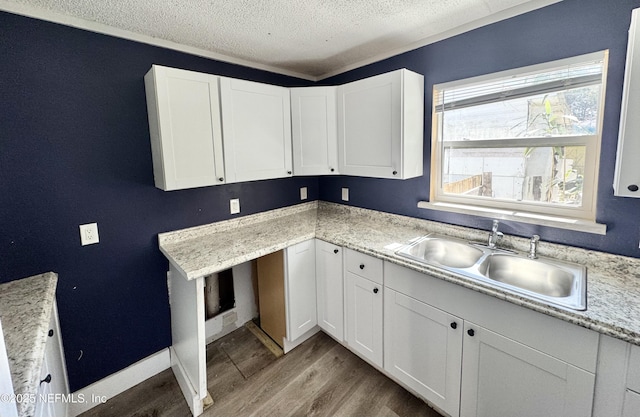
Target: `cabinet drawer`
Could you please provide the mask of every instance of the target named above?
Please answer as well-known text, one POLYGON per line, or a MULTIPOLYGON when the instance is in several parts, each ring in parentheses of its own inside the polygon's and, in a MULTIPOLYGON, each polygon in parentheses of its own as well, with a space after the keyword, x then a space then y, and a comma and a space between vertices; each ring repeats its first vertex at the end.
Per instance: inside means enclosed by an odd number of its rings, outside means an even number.
POLYGON ((347 271, 368 279, 378 284, 383 285, 383 260, 349 249, 345 249, 345 267, 347 271))
POLYGON ((631 390, 638 392, 640 392, 640 346, 632 345, 630 351, 629 365, 628 369, 627 380, 627 387, 631 390))

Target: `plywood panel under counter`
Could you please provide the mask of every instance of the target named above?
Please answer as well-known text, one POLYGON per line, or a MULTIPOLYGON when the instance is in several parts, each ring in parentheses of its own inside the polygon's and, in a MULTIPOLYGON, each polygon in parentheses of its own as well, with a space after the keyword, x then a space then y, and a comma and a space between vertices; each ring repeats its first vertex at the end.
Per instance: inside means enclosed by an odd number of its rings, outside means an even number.
POLYGON ((264 332, 268 334, 280 347, 283 347, 283 341, 286 335, 285 297, 284 280, 284 252, 283 250, 258 258, 257 263, 259 309, 260 317, 260 326, 264 332))

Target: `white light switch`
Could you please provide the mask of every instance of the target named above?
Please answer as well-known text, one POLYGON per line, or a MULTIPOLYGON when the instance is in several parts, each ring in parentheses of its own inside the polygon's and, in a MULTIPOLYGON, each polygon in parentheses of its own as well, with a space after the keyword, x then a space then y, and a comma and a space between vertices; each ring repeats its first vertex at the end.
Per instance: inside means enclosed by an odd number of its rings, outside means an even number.
POLYGON ((97 223, 93 223, 89 224, 79 225, 80 230, 81 244, 82 246, 99 243, 99 236, 98 232, 97 223))
POLYGON ((240 204, 239 199, 231 199, 230 202, 230 213, 232 214, 236 214, 240 213, 240 204))
POLYGON ((300 199, 302 200, 306 200, 308 198, 307 191, 307 187, 301 187, 300 190, 300 199))
POLYGON ((342 200, 345 201, 349 201, 349 189, 347 188, 342 188, 342 200))

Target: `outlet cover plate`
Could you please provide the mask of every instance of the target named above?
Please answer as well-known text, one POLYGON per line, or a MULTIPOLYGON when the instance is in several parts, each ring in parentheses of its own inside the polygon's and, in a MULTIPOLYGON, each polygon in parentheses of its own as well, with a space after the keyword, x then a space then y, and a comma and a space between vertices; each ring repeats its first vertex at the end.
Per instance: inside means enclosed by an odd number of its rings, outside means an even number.
POLYGON ((232 214, 236 214, 240 213, 240 203, 239 199, 231 199, 230 202, 230 213, 232 214))
POLYGON ((82 246, 99 243, 99 237, 97 223, 91 223, 89 224, 84 224, 79 226, 80 231, 81 243, 82 246))
POLYGON ((342 188, 342 200, 345 201, 349 201, 349 188, 342 188))
POLYGON ((301 187, 300 190, 300 199, 302 200, 306 200, 308 198, 307 187, 301 187))

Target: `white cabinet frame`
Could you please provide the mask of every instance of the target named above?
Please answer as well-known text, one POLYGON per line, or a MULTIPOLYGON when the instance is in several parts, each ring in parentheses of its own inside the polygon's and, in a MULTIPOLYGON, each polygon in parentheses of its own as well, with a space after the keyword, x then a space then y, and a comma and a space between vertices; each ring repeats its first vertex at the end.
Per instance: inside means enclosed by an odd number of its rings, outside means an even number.
POLYGON ((637 116, 640 112, 640 45, 636 45, 640 38, 640 9, 633 9, 628 41, 626 63, 623 88, 623 93, 616 163, 614 182, 614 195, 624 197, 631 197, 640 198, 640 169, 637 164, 640 159, 640 120, 637 116))

